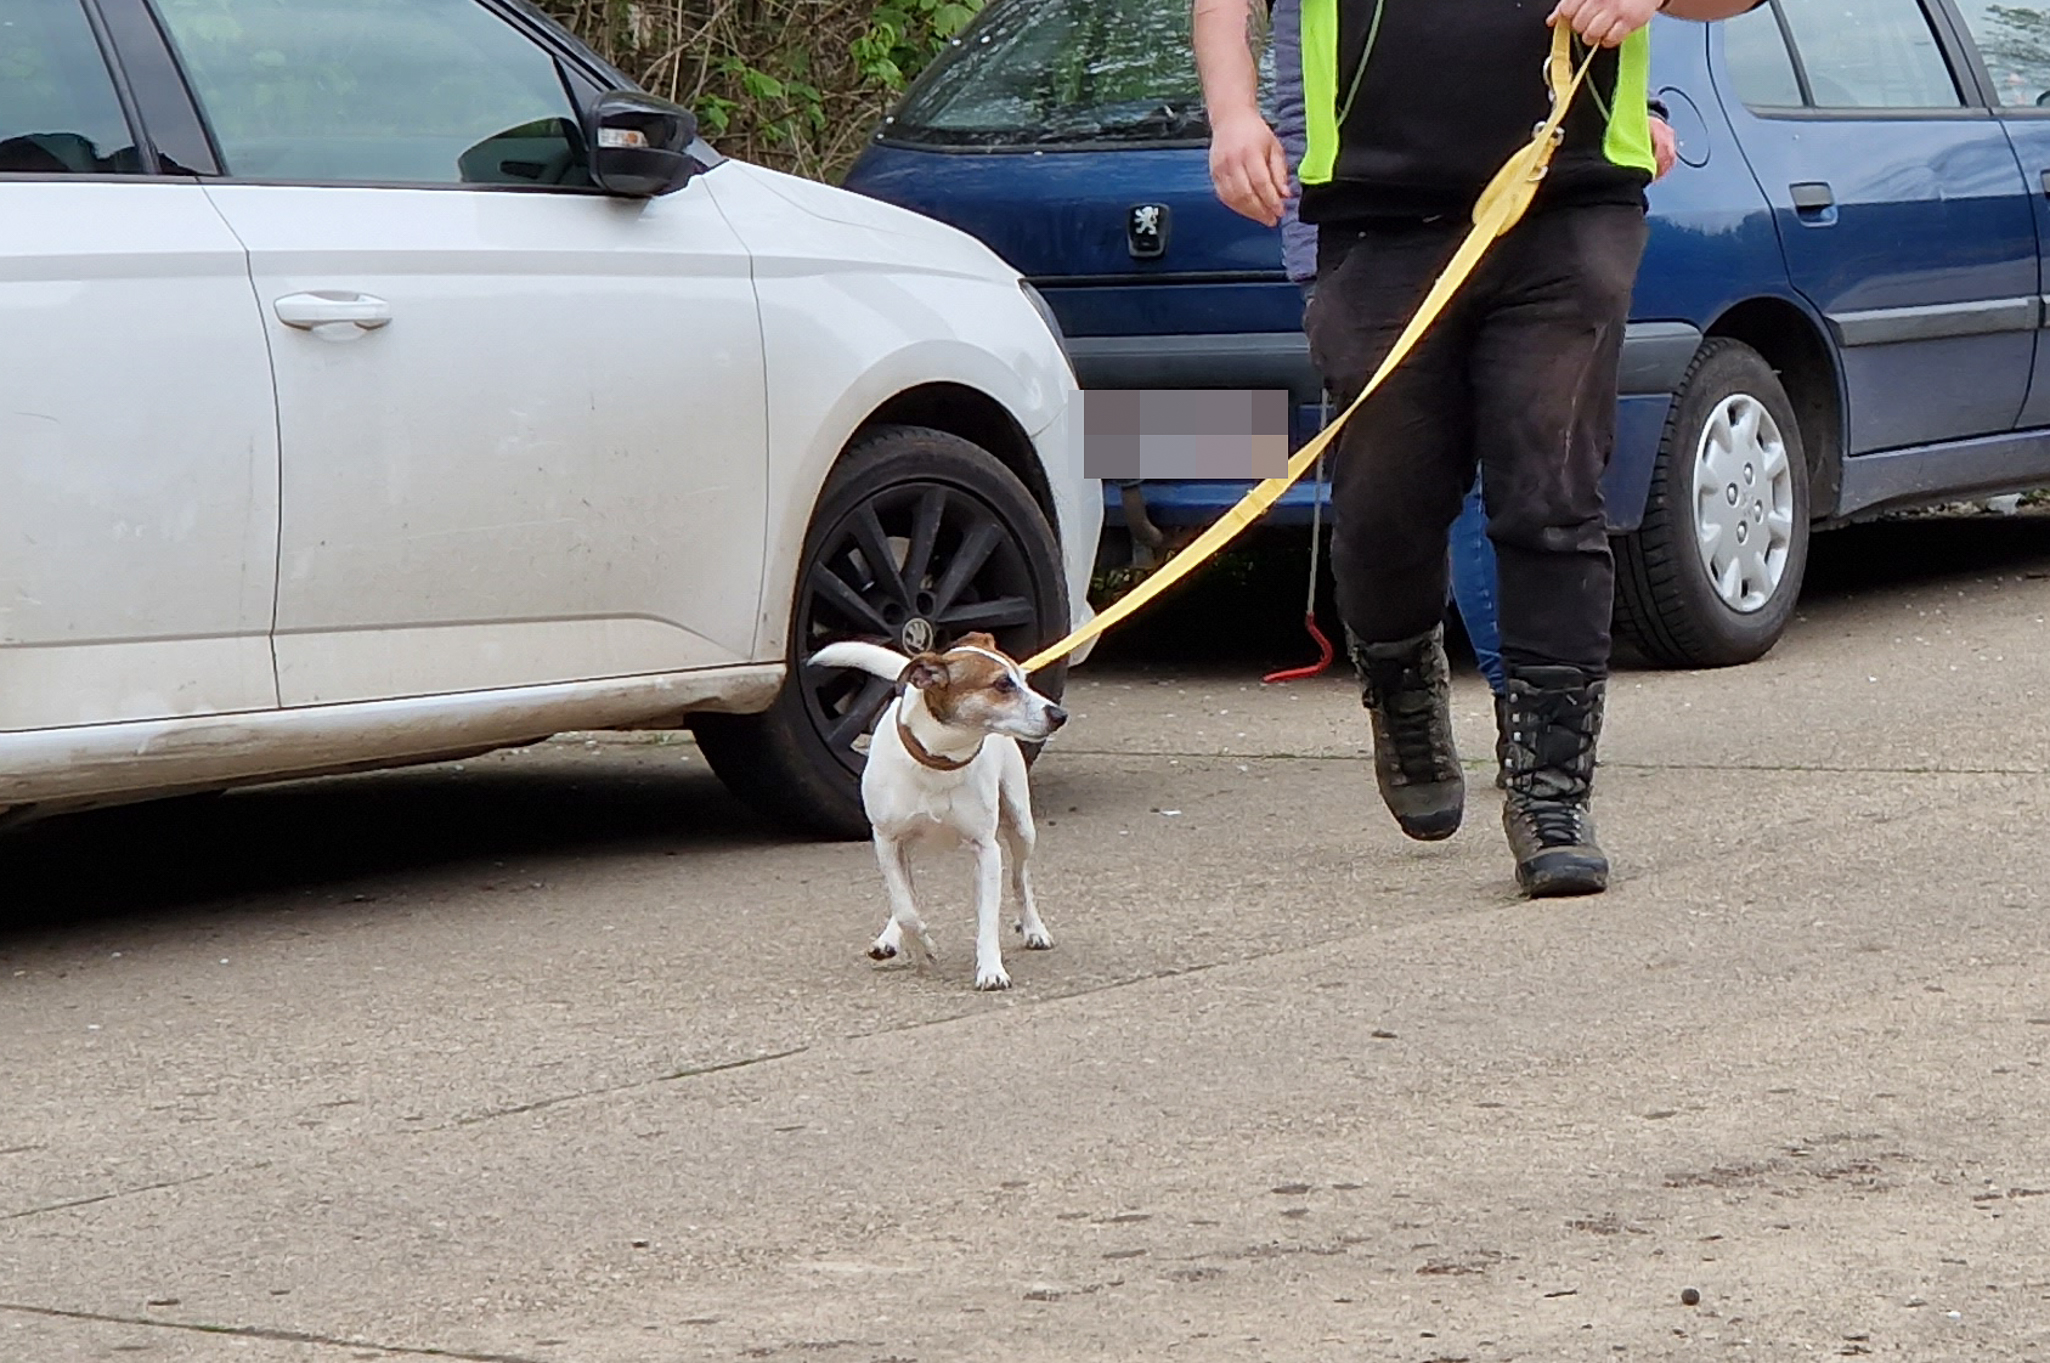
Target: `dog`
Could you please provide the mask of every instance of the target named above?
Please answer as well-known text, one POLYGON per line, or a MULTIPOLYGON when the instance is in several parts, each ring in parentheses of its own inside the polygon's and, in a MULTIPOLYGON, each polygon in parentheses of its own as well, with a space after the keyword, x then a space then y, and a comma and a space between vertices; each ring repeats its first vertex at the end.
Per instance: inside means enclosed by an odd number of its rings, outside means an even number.
POLYGON ((1003 854, 1008 851, 1010 888, 1020 910, 1018 926, 1027 950, 1050 950, 1053 941, 1036 909, 1027 866, 1036 841, 1025 760, 1019 742, 1044 742, 1067 722, 1067 712, 1031 687, 1020 665, 997 650, 993 637, 975 632, 943 651, 908 656, 874 643, 846 642, 827 645, 812 656, 811 665, 857 669, 898 683, 898 692, 879 717, 860 786, 889 900, 890 919, 867 953, 878 961, 897 957, 910 937, 928 960, 937 959, 932 938, 916 906, 909 858, 914 846, 967 846, 975 857, 977 926, 975 988, 1005 990, 1012 984, 1002 960, 999 924, 1004 874, 1003 854))

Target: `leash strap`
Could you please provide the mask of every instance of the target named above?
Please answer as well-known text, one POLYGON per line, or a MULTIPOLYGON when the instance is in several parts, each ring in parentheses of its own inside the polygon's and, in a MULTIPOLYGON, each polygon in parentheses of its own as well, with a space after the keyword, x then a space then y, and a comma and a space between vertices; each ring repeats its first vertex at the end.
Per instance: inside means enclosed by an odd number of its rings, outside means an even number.
POLYGON ((1563 22, 1555 25, 1547 75, 1552 107, 1548 119, 1537 127, 1530 142, 1508 159, 1480 195, 1473 213, 1473 227, 1377 370, 1353 402, 1289 460, 1285 475, 1264 480, 1153 575, 1069 635, 1039 652, 1022 665, 1029 674, 1045 668, 1134 614, 1210 558, 1251 525, 1320 459, 1352 416, 1414 348, 1470 276, 1489 247, 1526 215, 1563 135, 1561 127, 1574 97, 1581 87, 1599 49, 1591 49, 1576 70, 1573 63, 1571 26, 1563 22))

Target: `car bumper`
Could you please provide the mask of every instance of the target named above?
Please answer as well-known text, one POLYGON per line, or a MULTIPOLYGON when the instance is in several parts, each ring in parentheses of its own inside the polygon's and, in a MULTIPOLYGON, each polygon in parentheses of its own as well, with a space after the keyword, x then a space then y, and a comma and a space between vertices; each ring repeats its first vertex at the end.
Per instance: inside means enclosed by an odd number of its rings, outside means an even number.
MULTIPOLYGON (((1290 392, 1298 412, 1294 443, 1299 446, 1320 428, 1322 381, 1310 359, 1307 339, 1299 332, 1149 337, 1069 337, 1066 344, 1082 387, 1104 389, 1284 388, 1290 392)), ((1672 398, 1703 338, 1699 328, 1679 322, 1636 322, 1626 332, 1620 370, 1616 449, 1603 483, 1611 531, 1626 532, 1640 523, 1656 454, 1672 398)), ((1239 480, 1148 480, 1143 486, 1148 516, 1162 527, 1205 525, 1236 503, 1253 483, 1239 480)), ((1287 491, 1264 519, 1271 524, 1307 524, 1319 492, 1307 481, 1287 491)), ((1103 494, 1106 525, 1125 525, 1119 489, 1109 486, 1103 494)))
MULTIPOLYGON (((1103 483, 1084 472, 1082 444, 1077 426, 1080 411, 1072 389, 1052 420, 1030 436, 1048 477, 1069 600, 1071 628, 1079 628, 1094 617, 1088 593, 1106 513, 1103 483)), ((1072 664, 1084 663, 1093 648, 1093 641, 1071 655, 1072 664)))

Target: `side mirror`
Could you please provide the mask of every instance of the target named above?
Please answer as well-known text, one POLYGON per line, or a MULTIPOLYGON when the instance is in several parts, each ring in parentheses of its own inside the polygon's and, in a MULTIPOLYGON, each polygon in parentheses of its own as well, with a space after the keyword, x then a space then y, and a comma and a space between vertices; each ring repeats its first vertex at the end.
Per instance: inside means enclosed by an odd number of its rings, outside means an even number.
POLYGON ((639 91, 615 90, 601 96, 590 114, 588 140, 593 183, 609 194, 632 198, 651 198, 679 189, 703 168, 687 151, 697 138, 697 119, 687 108, 639 91))

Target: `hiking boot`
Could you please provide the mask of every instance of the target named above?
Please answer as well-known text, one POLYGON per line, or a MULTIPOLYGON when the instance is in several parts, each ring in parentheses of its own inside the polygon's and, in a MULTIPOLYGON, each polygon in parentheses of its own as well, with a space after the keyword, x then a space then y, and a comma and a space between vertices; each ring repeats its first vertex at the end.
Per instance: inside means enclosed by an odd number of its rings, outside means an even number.
POLYGON ((1363 703, 1371 715, 1377 783, 1385 803, 1407 836, 1429 842, 1450 837, 1459 827, 1463 815, 1464 780, 1454 743, 1450 712, 1449 667, 1444 650, 1442 626, 1422 635, 1395 643, 1371 644, 1350 640, 1350 654, 1362 685, 1363 703))
POLYGON ((1501 707, 1501 745, 1507 782, 1502 818, 1522 889, 1533 898, 1599 893, 1607 887, 1609 862, 1597 844, 1589 805, 1605 696, 1605 682, 1570 666, 1514 668, 1509 675, 1507 695, 1501 707))

